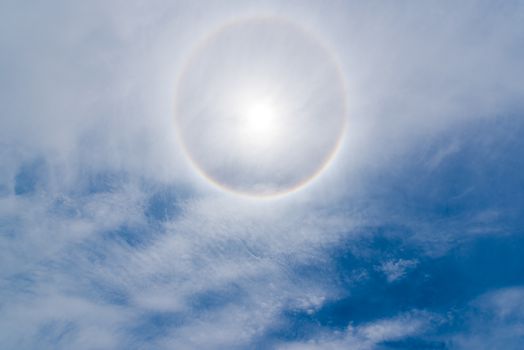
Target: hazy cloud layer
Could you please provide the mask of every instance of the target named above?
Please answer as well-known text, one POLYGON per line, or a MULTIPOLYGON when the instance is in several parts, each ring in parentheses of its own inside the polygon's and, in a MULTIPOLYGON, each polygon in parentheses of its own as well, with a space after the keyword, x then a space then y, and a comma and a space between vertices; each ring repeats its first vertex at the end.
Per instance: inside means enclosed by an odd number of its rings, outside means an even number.
POLYGON ((522 157, 524 97, 524 6, 518 2, 491 3, 482 1, 418 3, 346 2, 162 2, 21 3, 9 0, 0 5, 0 40, 4 54, 0 59, 0 163, 0 347, 7 349, 220 349, 224 348, 341 349, 433 348, 438 349, 518 348, 522 341, 522 247, 524 161, 522 157), (348 88, 349 128, 337 158, 311 185, 296 194, 273 201, 256 201, 221 192, 197 175, 181 151, 173 129, 174 87, 182 64, 196 43, 211 31, 231 19, 259 14, 276 15, 299 22, 324 40, 341 62, 348 88))

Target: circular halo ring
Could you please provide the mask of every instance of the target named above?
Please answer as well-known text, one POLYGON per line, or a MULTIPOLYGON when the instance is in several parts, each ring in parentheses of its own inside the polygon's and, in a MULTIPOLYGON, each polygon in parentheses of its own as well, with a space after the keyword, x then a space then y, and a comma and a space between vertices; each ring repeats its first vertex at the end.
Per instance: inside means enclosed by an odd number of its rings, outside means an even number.
POLYGON ((265 199, 272 199, 293 193, 302 189, 309 183, 320 175, 328 166, 338 153, 347 130, 347 88, 341 63, 331 48, 318 37, 295 22, 283 17, 271 15, 265 15, 263 16, 251 16, 227 21, 209 33, 197 44, 191 49, 188 59, 182 64, 182 68, 175 81, 175 112, 178 102, 177 98, 180 88, 180 84, 183 76, 194 60, 202 50, 206 48, 211 41, 225 31, 236 26, 254 21, 261 21, 276 22, 289 26, 315 41, 316 44, 323 48, 328 55, 337 72, 337 76, 342 92, 342 99, 343 115, 341 116, 342 124, 333 146, 316 169, 308 176, 295 183, 295 185, 278 191, 261 193, 245 191, 240 190, 235 187, 219 181, 205 171, 191 156, 191 152, 188 150, 176 121, 177 117, 175 113, 175 130, 178 142, 185 156, 199 175, 213 185, 222 190, 231 193, 252 198, 265 199))

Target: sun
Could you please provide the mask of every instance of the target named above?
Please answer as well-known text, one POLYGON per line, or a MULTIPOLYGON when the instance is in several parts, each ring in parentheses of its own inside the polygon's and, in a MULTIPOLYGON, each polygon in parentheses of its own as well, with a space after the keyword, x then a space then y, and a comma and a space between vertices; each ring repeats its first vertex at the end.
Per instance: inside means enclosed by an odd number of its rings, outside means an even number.
POLYGON ((243 99, 240 103, 240 107, 238 111, 238 118, 237 122, 238 128, 238 135, 241 139, 244 146, 249 146, 253 147, 260 146, 268 146, 277 141, 282 127, 281 121, 285 118, 281 113, 276 103, 271 99, 266 97, 256 98, 243 99))
POLYGON ((271 102, 261 101, 257 102, 251 103, 246 109, 242 119, 242 130, 244 134, 257 138, 268 139, 274 133, 277 120, 276 110, 271 102))

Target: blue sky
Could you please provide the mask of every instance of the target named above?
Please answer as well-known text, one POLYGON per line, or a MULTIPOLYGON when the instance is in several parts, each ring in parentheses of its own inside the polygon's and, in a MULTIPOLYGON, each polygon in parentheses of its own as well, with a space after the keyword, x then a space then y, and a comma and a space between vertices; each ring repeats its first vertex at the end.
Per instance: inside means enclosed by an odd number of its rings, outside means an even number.
POLYGON ((244 1, 155 1, 29 2, 7 1, 0 4, 0 42, 5 54, 0 56, 0 252, 0 349, 520 349, 524 343, 524 118, 524 3, 516 1, 415 2, 269 1, 262 3, 244 1), (197 174, 180 148, 172 122, 176 78, 194 44, 225 22, 261 14, 279 16, 301 24, 325 42, 339 59, 347 86, 348 130, 339 152, 323 173, 298 192, 271 200, 260 200, 223 192, 197 174))

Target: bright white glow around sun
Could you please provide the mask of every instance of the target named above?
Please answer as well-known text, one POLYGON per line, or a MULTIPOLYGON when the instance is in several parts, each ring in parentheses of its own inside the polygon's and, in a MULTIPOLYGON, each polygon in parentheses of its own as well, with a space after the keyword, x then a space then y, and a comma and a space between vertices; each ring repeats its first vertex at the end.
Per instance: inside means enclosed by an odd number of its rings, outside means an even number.
POLYGON ((241 101, 241 107, 239 113, 238 124, 239 128, 238 132, 245 146, 249 145, 254 146, 269 146, 270 143, 275 142, 278 136, 280 126, 279 119, 283 117, 279 113, 276 104, 268 98, 253 98, 245 101, 241 101))
POLYGON ((208 38, 193 52, 178 82, 176 101, 176 119, 180 140, 188 156, 200 173, 213 183, 225 189, 255 196, 267 196, 289 192, 304 185, 323 169, 337 149, 345 127, 345 91, 339 68, 331 54, 323 45, 299 27, 284 20, 267 18, 242 21, 223 27, 208 38))
POLYGON ((264 101, 260 102, 256 102, 248 106, 243 116, 243 130, 247 135, 252 136, 266 137, 270 136, 275 127, 276 119, 276 114, 272 104, 264 101))

